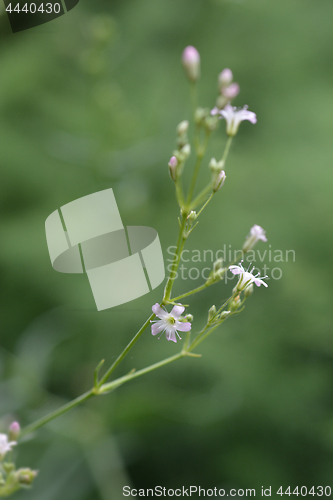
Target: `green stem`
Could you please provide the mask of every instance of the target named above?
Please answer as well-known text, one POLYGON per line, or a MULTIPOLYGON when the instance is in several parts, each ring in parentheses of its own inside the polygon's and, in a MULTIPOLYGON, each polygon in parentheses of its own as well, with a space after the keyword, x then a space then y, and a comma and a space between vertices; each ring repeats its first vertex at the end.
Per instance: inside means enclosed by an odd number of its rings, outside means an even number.
POLYGON ((43 426, 52 420, 63 414, 87 400, 96 395, 93 389, 75 399, 56 410, 52 412, 28 426, 23 429, 20 434, 20 439, 26 435, 34 431, 43 426))
MULTIPOLYGON (((202 198, 204 198, 212 189, 212 183, 209 183, 196 197, 192 202, 189 208, 189 210, 192 210, 203 201, 202 198)), ((202 208, 199 213, 203 212, 202 211, 211 199, 214 193, 211 193, 210 197, 208 199, 202 208)))
POLYGON ((188 206, 191 202, 196 184, 201 165, 207 146, 209 137, 209 131, 206 130, 205 139, 203 145, 200 147, 198 147, 197 154, 197 158, 195 166, 194 171, 189 190, 187 200, 187 202, 188 206))
POLYGON ((233 137, 231 136, 229 136, 227 141, 226 144, 223 155, 221 160, 225 163, 228 156, 233 137))
POLYGON ((175 302, 188 296, 198 293, 202 291, 209 286, 210 286, 210 284, 204 283, 204 284, 190 291, 176 297, 174 297, 173 296, 172 301, 175 302))
POLYGON ((180 229, 177 243, 175 256, 167 283, 165 288, 164 295, 162 303, 166 303, 170 300, 173 284, 175 280, 176 276, 176 272, 178 268, 181 256, 181 253, 183 249, 186 238, 184 238, 184 231, 186 222, 187 214, 183 212, 182 219, 182 223, 180 229))
POLYGON ((120 363, 123 360, 130 350, 138 340, 144 331, 149 325, 151 320, 155 317, 155 314, 152 314, 146 321, 130 342, 127 346, 118 357, 107 371, 101 379, 97 385, 97 387, 101 387, 107 380, 120 363))
POLYGON ((206 325, 206 326, 194 340, 190 345, 188 349, 190 351, 192 351, 198 345, 220 325, 223 321, 222 321, 210 328, 209 325, 206 325))
POLYGON ((170 357, 163 360, 138 371, 124 376, 117 379, 100 387, 99 394, 103 394, 104 392, 108 392, 113 389, 133 379, 150 372, 188 355, 187 351, 182 351, 175 355, 170 357))

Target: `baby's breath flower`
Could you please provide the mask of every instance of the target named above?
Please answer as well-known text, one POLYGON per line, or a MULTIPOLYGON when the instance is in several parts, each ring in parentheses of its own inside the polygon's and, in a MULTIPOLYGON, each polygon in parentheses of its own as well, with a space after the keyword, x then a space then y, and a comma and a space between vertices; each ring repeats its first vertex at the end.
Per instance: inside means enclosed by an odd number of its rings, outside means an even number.
POLYGON ((8 440, 8 436, 5 434, 0 434, 0 462, 5 457, 6 453, 12 450, 12 447, 16 445, 17 444, 16 441, 10 441, 8 440))
POLYGON ((240 265, 233 265, 228 268, 235 275, 240 275, 239 280, 235 288, 235 291, 241 292, 251 285, 253 282, 258 287, 262 285, 269 287, 263 280, 268 277, 264 275, 263 279, 260 278, 260 272, 255 275, 252 274, 255 268, 254 266, 250 272, 248 267, 247 271, 244 269, 241 261, 240 265))
POLYGON ((177 342, 176 333, 180 340, 181 338, 177 330, 185 332, 191 330, 191 322, 181 322, 181 316, 185 309, 185 307, 181 305, 174 306, 170 313, 169 313, 157 303, 152 307, 152 310, 157 317, 161 319, 154 321, 151 327, 151 332, 153 336, 160 334, 159 339, 165 331, 167 341, 177 342))
POLYGON ((261 240, 265 242, 267 242, 267 238, 266 238, 264 229, 260 226, 258 225, 254 225, 251 229, 249 234, 244 244, 242 249, 244 253, 245 253, 252 249, 259 240, 261 240))
POLYGON ((225 119, 227 125, 226 130, 228 135, 232 137, 237 133, 239 126, 242 121, 247 120, 254 124, 257 122, 257 118, 255 112, 248 111, 247 106, 237 110, 237 108, 227 104, 224 109, 220 110, 216 107, 212 109, 211 113, 214 117, 214 115, 220 115, 220 117, 225 119))

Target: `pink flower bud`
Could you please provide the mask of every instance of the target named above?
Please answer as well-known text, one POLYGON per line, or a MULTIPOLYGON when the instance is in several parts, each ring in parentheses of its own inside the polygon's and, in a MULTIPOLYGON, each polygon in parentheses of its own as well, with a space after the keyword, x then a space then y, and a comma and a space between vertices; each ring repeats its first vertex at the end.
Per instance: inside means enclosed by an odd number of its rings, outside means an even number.
POLYGON ((213 187, 213 191, 216 192, 222 187, 225 181, 226 177, 224 170, 221 170, 221 171, 217 176, 214 183, 213 187))
POLYGON ((192 46, 187 46, 184 50, 182 54, 182 62, 186 75, 190 81, 195 82, 199 79, 200 75, 200 55, 196 48, 192 46))
POLYGON ((169 172, 171 177, 173 181, 176 181, 177 177, 177 169, 178 161, 176 157, 174 156, 172 156, 168 164, 169 168, 169 172))
POLYGON ((218 80, 219 84, 219 88, 228 86, 232 81, 233 79, 233 75, 232 71, 228 68, 225 68, 219 75, 218 80))
POLYGON ((15 421, 10 425, 9 430, 9 437, 11 441, 16 441, 20 433, 20 426, 18 422, 15 421))
POLYGON ((230 100, 234 99, 239 93, 240 92, 240 88, 238 84, 239 83, 231 83, 230 85, 222 89, 222 92, 223 96, 230 100))

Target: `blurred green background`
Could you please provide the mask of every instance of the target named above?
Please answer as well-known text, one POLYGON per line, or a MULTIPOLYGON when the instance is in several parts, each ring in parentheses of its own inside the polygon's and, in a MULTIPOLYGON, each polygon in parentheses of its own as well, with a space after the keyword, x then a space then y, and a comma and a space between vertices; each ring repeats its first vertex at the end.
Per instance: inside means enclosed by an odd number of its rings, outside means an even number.
MULTIPOLYGON (((185 359, 125 385, 110 395, 92 400, 44 428, 16 450, 17 464, 41 470, 33 489, 16 497, 37 500, 119 500, 125 484, 141 489, 161 485, 169 488, 196 485, 206 488, 257 488, 272 486, 272 497, 279 486, 333 486, 333 365, 332 296, 332 128, 332 2, 307 0, 155 0, 81 1, 73 11, 51 23, 13 35, 4 11, 0 17, 0 171, 0 270, 1 274, 0 405, 2 431, 13 417, 25 425, 92 387, 92 370, 103 357, 109 365, 149 315, 152 304, 160 300, 164 285, 131 303, 97 313, 86 276, 58 274, 51 267, 45 239, 44 221, 59 206, 101 189, 113 187, 124 225, 146 225, 158 229, 166 260, 168 246, 176 243, 178 209, 166 166, 174 148, 176 124, 190 116, 189 90, 180 62, 182 49, 192 43, 201 53, 200 104, 214 106, 218 72, 229 66, 242 89, 234 104, 247 104, 258 116, 257 126, 244 122, 233 144, 228 162, 226 184, 211 203, 188 242, 188 249, 239 248, 253 223, 266 228, 269 247, 260 242, 260 249, 295 250, 295 261, 277 263, 283 274, 280 280, 269 279, 269 289, 256 289, 242 314, 227 322, 197 349, 204 357, 185 359)), ((121 375, 178 352, 180 345, 153 338, 148 329, 116 374, 121 375)), ((211 304, 221 305, 231 287, 221 283, 188 300, 196 329, 202 327, 211 304)), ((225 142, 224 123, 213 138, 203 169, 204 180, 210 156, 221 154, 225 142)), ((176 282, 177 294, 202 283, 186 279, 176 282)))

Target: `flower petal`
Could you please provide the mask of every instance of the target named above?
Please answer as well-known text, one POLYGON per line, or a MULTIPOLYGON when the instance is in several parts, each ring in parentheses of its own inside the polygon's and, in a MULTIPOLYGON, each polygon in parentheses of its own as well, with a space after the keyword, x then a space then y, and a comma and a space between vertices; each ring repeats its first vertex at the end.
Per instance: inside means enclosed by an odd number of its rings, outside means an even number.
POLYGON ((153 313, 158 317, 162 319, 167 317, 168 315, 168 314, 157 302, 152 308, 153 313))
POLYGON ((176 343, 177 343, 177 340, 175 332, 175 328, 172 326, 168 326, 166 330, 166 337, 168 341, 172 341, 176 343))
POLYGON ((248 109, 243 108, 236 113, 237 117, 237 121, 238 123, 242 121, 247 120, 251 122, 253 124, 257 123, 257 118, 255 113, 247 110, 248 109))
POLYGON ((234 275, 241 274, 243 271, 240 266, 233 265, 229 267, 229 269, 234 275))
POLYGON ((256 286, 260 287, 261 285, 265 285, 263 286, 268 287, 268 284, 266 283, 262 280, 257 278, 257 279, 254 280, 254 282, 256 285, 256 286))
POLYGON ((153 336, 157 335, 164 330, 166 326, 164 322, 163 321, 159 321, 157 322, 152 324, 151 327, 151 332, 153 336))
POLYGON ((184 306, 177 305, 173 307, 170 314, 173 318, 178 319, 181 315, 184 312, 185 308, 184 306))
POLYGON ((177 321, 176 324, 176 329, 180 331, 186 332, 191 330, 191 323, 189 322, 181 322, 177 321))

